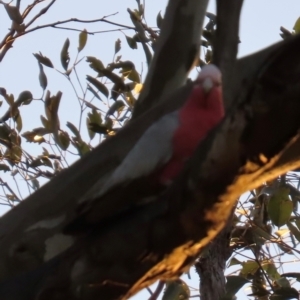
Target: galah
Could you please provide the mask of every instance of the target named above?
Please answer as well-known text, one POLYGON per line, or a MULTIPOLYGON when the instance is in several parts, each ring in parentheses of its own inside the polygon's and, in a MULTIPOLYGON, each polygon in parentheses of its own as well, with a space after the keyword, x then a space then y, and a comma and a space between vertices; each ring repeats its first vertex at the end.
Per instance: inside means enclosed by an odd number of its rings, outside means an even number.
POLYGON ((224 115, 224 109, 222 97, 221 82, 221 74, 218 68, 211 64, 204 67, 197 78, 196 83, 189 97, 181 109, 164 116, 151 126, 146 131, 116 170, 103 188, 101 194, 105 192, 112 187, 150 174, 155 172, 159 183, 164 185, 172 182, 177 175, 181 171, 186 160, 191 157, 200 141, 206 136, 208 132, 218 124, 224 115))
POLYGON ((110 213, 106 210, 111 202, 111 206, 108 210, 113 214, 117 209, 115 204, 117 199, 118 204, 122 204, 120 208, 141 201, 142 203, 143 194, 153 188, 153 192, 164 187, 172 182, 182 169, 185 163, 192 155, 199 143, 203 140, 210 130, 220 122, 224 115, 224 109, 222 97, 221 80, 221 74, 218 68, 211 64, 204 67, 196 80, 191 93, 183 106, 178 110, 168 114, 162 117, 148 128, 124 159, 108 179, 98 194, 94 194, 93 198, 97 200, 93 208, 88 211, 80 219, 77 224, 86 222, 95 223, 100 222, 102 218, 109 217, 110 213), (132 197, 128 196, 128 192, 126 199, 121 200, 125 189, 130 187, 133 189, 132 197))

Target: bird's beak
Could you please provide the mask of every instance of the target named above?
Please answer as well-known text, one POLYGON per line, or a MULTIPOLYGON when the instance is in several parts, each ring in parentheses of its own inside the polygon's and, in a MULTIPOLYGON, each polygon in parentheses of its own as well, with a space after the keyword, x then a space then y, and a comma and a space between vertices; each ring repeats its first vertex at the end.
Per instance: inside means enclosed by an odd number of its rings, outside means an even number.
POLYGON ((203 89, 206 95, 207 94, 208 94, 213 87, 214 84, 213 83, 212 79, 208 77, 207 78, 206 77, 202 83, 203 89))

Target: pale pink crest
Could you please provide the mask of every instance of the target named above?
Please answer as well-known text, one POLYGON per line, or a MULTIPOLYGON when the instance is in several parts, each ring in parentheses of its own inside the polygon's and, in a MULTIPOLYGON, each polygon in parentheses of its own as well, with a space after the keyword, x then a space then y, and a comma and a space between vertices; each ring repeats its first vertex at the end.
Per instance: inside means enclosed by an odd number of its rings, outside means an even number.
POLYGON ((204 66, 198 76, 197 81, 202 81, 206 78, 208 77, 212 79, 215 82, 219 84, 221 84, 222 80, 222 76, 220 71, 217 66, 216 66, 212 64, 207 64, 209 65, 204 66))
POLYGON ((222 76, 220 71, 215 65, 211 64, 204 66, 199 74, 197 80, 196 78, 196 82, 201 84, 206 92, 210 91, 214 86, 220 86, 222 82, 222 76))

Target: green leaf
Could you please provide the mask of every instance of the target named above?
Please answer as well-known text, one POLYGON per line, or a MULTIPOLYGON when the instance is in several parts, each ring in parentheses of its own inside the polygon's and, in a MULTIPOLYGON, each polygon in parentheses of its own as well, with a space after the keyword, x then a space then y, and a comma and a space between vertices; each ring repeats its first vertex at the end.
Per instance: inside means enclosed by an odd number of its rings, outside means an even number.
POLYGON ((6 164, 0 164, 0 171, 4 171, 5 172, 10 171, 9 165, 8 167, 6 164))
POLYGON ((290 222, 285 223, 287 224, 287 226, 294 237, 300 242, 300 233, 299 229, 290 222))
POLYGON ((286 254, 290 255, 294 255, 292 249, 284 244, 278 243, 277 245, 280 250, 286 254))
POLYGON ((85 47, 87 40, 88 35, 86 29, 84 29, 79 35, 79 41, 78 52, 79 52, 85 47))
POLYGON ((6 89, 1 87, 0 88, 0 95, 4 97, 7 95, 6 89))
POLYGON ((126 83, 126 91, 130 91, 135 90, 136 93, 136 86, 138 89, 137 84, 136 82, 129 82, 131 83, 126 83))
POLYGON ((13 164, 19 162, 21 160, 22 154, 22 150, 20 146, 18 145, 13 145, 9 151, 5 155, 11 159, 11 161, 13 164))
POLYGON ((253 229, 252 231, 253 235, 264 239, 265 240, 271 240, 273 237, 270 233, 265 230, 265 229, 258 226, 253 226, 252 229, 253 229))
POLYGON ((144 14, 144 8, 143 4, 139 4, 138 11, 140 16, 142 17, 144 14))
POLYGON ((285 187, 279 187, 273 194, 270 198, 268 205, 268 211, 270 218, 274 225, 280 227, 286 224, 289 220, 293 210, 293 204, 289 197, 289 188, 285 187))
POLYGON ((45 99, 45 111, 47 118, 49 122, 49 130, 53 133, 57 133, 58 130, 60 125, 59 122, 58 111, 61 98, 62 94, 60 91, 55 95, 51 96, 49 91, 47 91, 45 99))
POLYGON ((71 122, 67 122, 66 126, 67 126, 78 139, 81 139, 81 136, 78 130, 75 125, 74 126, 71 122))
POLYGON ((43 67, 41 63, 38 63, 40 69, 39 78, 40 86, 41 86, 43 90, 45 90, 47 86, 47 78, 45 73, 43 69, 43 67))
POLYGON ((90 129, 89 124, 91 123, 89 118, 87 116, 86 121, 86 123, 88 131, 88 133, 91 141, 92 139, 93 141, 93 139, 95 136, 95 132, 90 129))
POLYGON ((118 86, 118 89, 125 90, 125 84, 122 78, 116 74, 111 71, 107 69, 104 69, 102 72, 101 76, 104 76, 111 80, 114 84, 118 86))
POLYGON ((24 137, 27 141, 28 142, 32 142, 40 144, 44 142, 45 142, 45 140, 43 136, 34 132, 35 131, 28 131, 24 133, 23 132, 22 137, 24 137))
POLYGON ((280 287, 275 289, 275 293, 272 295, 271 295, 269 299, 272 300, 284 300, 295 299, 299 299, 299 294, 297 290, 293 288, 289 287, 280 287))
POLYGON ((115 43, 115 54, 119 52, 121 48, 121 40, 119 39, 117 39, 115 43))
POLYGON ((102 124, 102 120, 100 112, 99 114, 94 108, 91 113, 88 113, 88 116, 86 120, 88 132, 89 135, 91 140, 93 139, 95 135, 95 131, 91 130, 90 124, 96 125, 100 126, 102 124))
POLYGON ((240 261, 234 257, 230 260, 229 267, 235 265, 241 265, 241 261, 240 261))
POLYGON ((111 119, 108 117, 106 117, 105 122, 104 124, 109 131, 111 131, 113 127, 113 123, 112 119, 111 119))
POLYGON ((120 61, 120 60, 122 57, 122 55, 118 55, 120 56, 117 56, 115 60, 116 62, 120 61))
POLYGON ((99 97, 99 96, 97 92, 93 89, 91 85, 88 84, 87 90, 89 90, 95 97, 101 101, 103 100, 99 97))
POLYGON ((129 71, 136 68, 135 67, 134 62, 126 60, 128 61, 121 61, 117 63, 112 63, 108 66, 113 69, 117 69, 122 68, 122 73, 129 71))
POLYGON ((295 278, 299 283, 300 281, 300 273, 296 272, 287 272, 289 273, 284 273, 280 275, 283 277, 290 277, 295 278))
POLYGON ((78 154, 82 157, 85 154, 90 152, 90 148, 89 147, 85 142, 81 140, 82 141, 78 141, 74 140, 72 143, 77 150, 78 150, 78 154))
POLYGON ((143 43, 142 45, 144 50, 148 66, 150 66, 150 64, 152 60, 152 54, 150 50, 149 49, 149 48, 146 43, 143 43))
POLYGON ((185 282, 180 279, 177 279, 179 280, 169 281, 166 283, 166 287, 162 300, 188 300, 190 296, 190 292, 189 288, 186 284, 185 282))
POLYGON ((49 158, 45 157, 41 157, 41 159, 43 163, 44 166, 47 166, 53 169, 53 167, 52 163, 49 158))
POLYGON ((300 16, 295 23, 293 28, 296 34, 300 33, 300 16))
POLYGON ((30 91, 26 90, 22 92, 21 92, 18 97, 16 101, 16 103, 24 105, 26 105, 30 104, 33 98, 32 93, 30 91))
POLYGON ((29 167, 34 168, 38 167, 43 165, 43 161, 39 158, 33 160, 32 161, 29 165, 29 167))
POLYGON ((41 128, 36 128, 31 131, 28 131, 22 134, 22 137, 26 138, 27 142, 32 142, 37 143, 41 144, 39 143, 45 142, 45 140, 42 136, 50 133, 49 130, 39 127, 41 128))
POLYGON ((249 281, 243 277, 241 276, 226 276, 226 285, 225 290, 226 288, 226 294, 220 299, 233 299, 234 295, 247 283, 249 283, 249 281))
POLYGON ((8 146, 10 143, 10 135, 11 131, 9 127, 7 126, 0 125, 0 143, 6 146, 8 146))
POLYGON ((127 78, 134 82, 139 83, 140 83, 140 77, 138 73, 135 69, 134 69, 130 71, 127 78))
POLYGON ((17 118, 15 117, 19 114, 19 110, 17 105, 12 105, 10 108, 10 117, 15 118, 17 118))
POLYGON ((41 135, 39 136, 45 135, 50 133, 50 131, 45 128, 41 127, 37 127, 39 128, 35 128, 32 130, 32 134, 33 133, 36 135, 41 135))
POLYGON ((39 189, 40 185, 38 180, 35 178, 31 176, 29 176, 32 183, 32 188, 35 190, 39 189))
POLYGON ((101 114, 94 109, 93 108, 92 113, 88 113, 88 116, 91 122, 101 125, 99 124, 102 124, 102 119, 101 114))
POLYGON ((14 119, 14 120, 16 123, 16 128, 19 133, 22 129, 22 119, 20 113, 18 113, 14 119))
POLYGON ((43 152, 43 156, 49 157, 49 153, 47 149, 43 147, 42 146, 43 152))
POLYGON ((98 108, 90 102, 87 101, 83 99, 80 100, 85 103, 86 106, 92 109, 99 110, 99 108, 98 108))
POLYGON ((109 92, 106 86, 102 83, 96 79, 91 76, 87 75, 87 80, 97 88, 101 93, 107 97, 109 96, 109 92))
POLYGON ((100 60, 96 58, 91 56, 87 56, 87 60, 86 61, 90 63, 89 66, 95 71, 101 73, 105 68, 103 64, 100 60))
POLYGON ((280 36, 284 39, 291 37, 293 34, 288 30, 282 26, 281 25, 280 30, 282 33, 280 33, 280 36))
POLYGON ((96 133, 103 134, 108 134, 110 130, 109 129, 106 124, 103 124, 99 125, 94 123, 90 123, 88 124, 88 128, 91 132, 92 131, 96 133))
POLYGON ((259 266, 257 262, 252 260, 249 260, 245 262, 242 262, 242 271, 241 269, 240 274, 243 276, 247 276, 248 274, 252 274, 252 275, 256 272, 259 267, 259 266))
POLYGON ((162 24, 163 20, 162 15, 161 17, 161 12, 159 12, 156 18, 156 23, 158 28, 161 29, 162 24))
POLYGON ((6 101, 9 106, 13 106, 14 102, 14 96, 12 94, 8 95, 8 94, 4 96, 6 97, 4 97, 6 101))
POLYGON ((132 92, 126 92, 126 102, 131 108, 134 107, 136 100, 133 95, 132 92))
POLYGON ((279 286, 284 287, 291 287, 289 280, 285 277, 282 277, 282 276, 276 280, 276 282, 279 286))
POLYGON ((21 144, 21 139, 17 132, 13 129, 10 134, 10 139, 14 146, 15 145, 20 146, 21 144))
POLYGON ((137 33, 132 37, 137 43, 141 43, 140 35, 137 33))
POLYGON ((48 120, 42 115, 41 114, 40 118, 43 125, 46 129, 50 130, 51 127, 48 120))
POLYGON ((111 106, 107 112, 107 115, 112 115, 116 112, 119 112, 124 108, 125 104, 122 100, 118 100, 114 102, 111 106))
POLYGON ((277 269, 273 262, 267 261, 262 264, 262 267, 269 276, 273 281, 277 280, 281 277, 277 270, 277 269))
POLYGON ((39 54, 37 53, 32 54, 35 56, 39 63, 40 63, 51 68, 53 68, 54 67, 51 61, 48 57, 42 55, 41 51, 39 54))
POLYGON ((69 52, 68 51, 70 43, 69 39, 67 38, 63 46, 61 51, 60 56, 61 63, 64 69, 67 71, 69 62, 70 60, 69 52))
POLYGON ((66 150, 67 150, 70 144, 70 139, 68 133, 64 131, 60 130, 58 134, 59 138, 59 143, 58 143, 60 148, 65 151, 66 150))
POLYGON ((133 49, 137 49, 137 45, 136 41, 132 38, 128 36, 126 36, 127 44, 128 42, 129 47, 133 49))

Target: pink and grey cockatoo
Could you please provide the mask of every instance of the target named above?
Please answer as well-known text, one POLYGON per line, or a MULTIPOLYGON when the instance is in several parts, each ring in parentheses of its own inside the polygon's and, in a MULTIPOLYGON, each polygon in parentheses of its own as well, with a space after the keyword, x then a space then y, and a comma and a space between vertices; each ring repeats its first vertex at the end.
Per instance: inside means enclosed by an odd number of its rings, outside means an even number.
POLYGON ((164 185, 172 182, 174 178, 178 175, 187 159, 191 157, 200 141, 206 136, 208 132, 218 124, 224 115, 224 109, 222 97, 221 82, 221 74, 218 68, 213 65, 208 65, 203 68, 198 77, 191 94, 181 109, 164 116, 151 126, 146 131, 116 170, 113 173, 111 177, 101 192, 105 192, 112 187, 131 180, 154 173, 159 183, 164 185))
POLYGON ((213 128, 220 122, 224 115, 224 109, 222 96, 221 79, 221 74, 218 68, 211 64, 204 67, 195 82, 194 86, 190 95, 183 106, 178 110, 162 117, 148 128, 135 145, 129 152, 122 162, 115 170, 101 189, 98 194, 94 194, 93 198, 97 200, 93 208, 86 212, 79 223, 85 222, 95 223, 100 222, 102 218, 106 218, 110 213, 107 214, 107 206, 112 205, 109 209, 112 214, 116 209, 116 205, 121 204, 120 211, 124 205, 128 207, 133 204, 138 204, 143 202, 144 197, 143 193, 160 190, 170 184, 181 171, 186 161, 190 158, 201 141, 205 138, 209 131, 213 128), (133 191, 132 197, 125 193, 124 189, 131 187, 133 191), (125 194, 127 195, 125 200, 120 200, 125 194))

